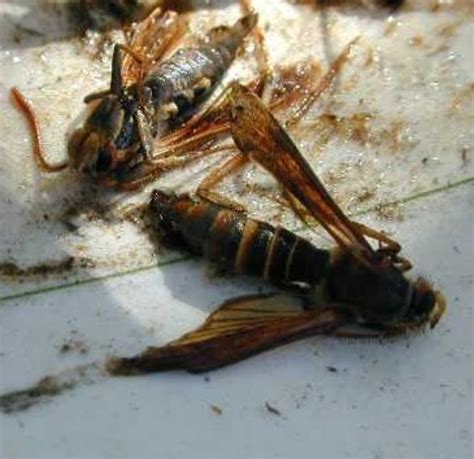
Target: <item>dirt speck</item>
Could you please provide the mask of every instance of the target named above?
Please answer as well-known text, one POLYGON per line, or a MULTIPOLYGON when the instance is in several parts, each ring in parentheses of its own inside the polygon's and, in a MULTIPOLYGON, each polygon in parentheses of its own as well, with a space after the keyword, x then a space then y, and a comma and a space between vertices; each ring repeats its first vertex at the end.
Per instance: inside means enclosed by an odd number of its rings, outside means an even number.
POLYGON ((87 354, 89 350, 88 346, 81 340, 79 339, 70 339, 66 341, 60 346, 59 351, 61 354, 76 353, 83 354, 87 354))
POLYGON ((74 388, 74 383, 70 381, 66 382, 59 382, 54 376, 47 376, 39 381, 37 384, 27 389, 11 392, 0 396, 0 411, 6 413, 12 413, 22 411, 27 409, 44 399, 49 397, 58 395, 65 391, 74 388))
POLYGON ((418 48, 422 46, 424 42, 423 37, 419 36, 415 36, 409 39, 409 44, 411 47, 415 47, 418 48))
POLYGON ((274 87, 272 91, 272 103, 284 100, 286 106, 297 99, 301 93, 308 90, 314 83, 322 73, 322 69, 320 65, 314 61, 310 60, 308 62, 282 67, 276 67, 274 71, 274 87))
POLYGON ((469 112, 471 111, 474 105, 474 83, 470 83, 455 93, 451 105, 451 113, 458 112, 462 110, 469 112))
POLYGON ((268 412, 272 414, 277 416, 281 416, 282 415, 280 411, 268 402, 266 400, 265 405, 265 407, 268 412))
POLYGON ((355 113, 349 116, 339 116, 331 112, 327 112, 320 115, 316 121, 311 127, 312 135, 317 136, 321 145, 327 144, 334 134, 335 135, 362 145, 366 145, 371 139, 370 122, 373 117, 370 113, 364 112, 355 113))
POLYGON ((458 29, 464 22, 463 20, 455 20, 457 21, 450 22, 443 25, 437 30, 439 36, 443 38, 443 39, 452 38, 456 33, 458 29))
POLYGON ((56 276, 65 274, 75 269, 85 269, 83 268, 94 266, 93 261, 88 258, 76 257, 69 256, 61 260, 51 260, 36 264, 24 267, 19 266, 15 261, 7 261, 0 263, 0 276, 8 280, 14 280, 19 281, 28 279, 28 278, 56 276))
POLYGON ((364 188, 360 193, 359 192, 355 198, 355 201, 359 204, 369 201, 374 198, 376 194, 375 191, 367 188, 364 188))
POLYGON ((388 204, 381 204, 375 209, 377 217, 382 220, 399 221, 403 221, 405 218, 400 205, 392 203, 388 204))
POLYGON ((219 416, 223 414, 223 410, 218 406, 214 404, 210 404, 209 406, 211 410, 214 414, 219 415, 219 416))

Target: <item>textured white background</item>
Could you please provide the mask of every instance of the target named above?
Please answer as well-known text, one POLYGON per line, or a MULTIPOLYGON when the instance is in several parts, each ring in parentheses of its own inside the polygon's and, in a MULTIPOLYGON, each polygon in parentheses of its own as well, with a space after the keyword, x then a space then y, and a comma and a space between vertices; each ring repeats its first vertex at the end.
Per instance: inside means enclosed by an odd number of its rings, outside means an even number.
MULTIPOLYGON (((258 289, 258 285, 241 280, 210 278, 202 261, 181 261, 183 254, 156 253, 145 235, 129 222, 78 217, 78 230, 70 232, 58 220, 68 207, 86 197, 120 208, 115 193, 93 195, 84 181, 67 173, 49 176, 37 172, 31 157, 29 137, 24 122, 9 100, 8 89, 17 84, 38 108, 50 157, 63 158, 65 135, 83 109, 82 96, 108 83, 109 61, 93 59, 87 47, 68 37, 67 20, 50 12, 40 13, 41 2, 0 2, 0 229, 0 263, 11 260, 24 267, 69 256, 92 260, 93 267, 80 269, 63 277, 13 279, 0 277, 0 395, 28 387, 49 374, 78 383, 74 389, 24 411, 3 416, 0 421, 0 454, 4 457, 281 457, 465 458, 472 456, 472 389, 473 219, 474 77, 472 5, 467 1, 437 2, 409 0, 400 12, 390 17, 386 11, 344 6, 326 10, 278 1, 254 1, 267 35, 272 65, 302 61, 310 56, 324 68, 353 37, 361 35, 360 43, 332 93, 326 94, 292 136, 344 208, 359 219, 389 232, 401 242, 417 273, 425 274, 447 295, 449 313, 433 332, 389 342, 359 342, 313 337, 204 376, 178 372, 125 379, 104 378, 90 370, 83 377, 77 366, 103 361, 110 354, 130 355, 151 344, 164 343, 197 326, 222 300, 258 289), (318 127, 328 113, 348 118, 357 113, 370 113, 366 141, 355 141, 350 132, 335 133, 325 142, 318 127), (391 219, 370 209, 393 201, 391 219), (18 31, 14 22, 48 35, 38 36, 18 31), (61 346, 72 341, 84 348, 61 354, 61 346), (266 401, 281 412, 279 416, 266 410, 266 401), (374 194, 361 199, 368 189, 374 194)), ((212 24, 231 21, 239 16, 237 5, 215 1, 211 10, 202 9, 191 15, 191 30, 204 31, 212 24)), ((251 44, 228 78, 251 74, 251 44)), ((268 217, 267 202, 247 195, 248 205, 258 214, 268 217)), ((164 186, 188 181, 186 171, 161 181, 164 186)), ((266 180, 250 168, 240 179, 266 180)), ((234 192, 235 182, 226 185, 234 192)))

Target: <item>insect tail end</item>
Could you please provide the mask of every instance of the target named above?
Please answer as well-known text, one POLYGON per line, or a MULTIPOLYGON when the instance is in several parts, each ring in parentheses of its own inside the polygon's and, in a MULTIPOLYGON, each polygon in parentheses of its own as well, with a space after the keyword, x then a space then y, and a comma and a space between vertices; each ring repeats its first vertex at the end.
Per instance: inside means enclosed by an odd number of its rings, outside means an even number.
POLYGON ((447 311, 447 307, 446 300, 443 294, 439 291, 434 291, 435 299, 435 306, 431 315, 430 320, 430 328, 433 329, 437 324, 442 317, 447 311))
POLYGON ((113 376, 136 376, 148 373, 167 369, 166 367, 162 368, 158 366, 153 366, 145 356, 146 352, 129 358, 123 357, 112 357, 107 360, 105 366, 107 373, 113 376))
MULTIPOLYGON (((193 363, 195 359, 195 354, 191 349, 191 353, 187 347, 175 347, 171 345, 167 345, 162 347, 149 347, 142 353, 129 357, 112 357, 108 359, 105 365, 106 371, 113 376, 131 376, 149 373, 183 369, 187 369, 191 364, 191 370, 193 367, 193 363)), ((199 366, 194 371, 199 371, 199 366)))

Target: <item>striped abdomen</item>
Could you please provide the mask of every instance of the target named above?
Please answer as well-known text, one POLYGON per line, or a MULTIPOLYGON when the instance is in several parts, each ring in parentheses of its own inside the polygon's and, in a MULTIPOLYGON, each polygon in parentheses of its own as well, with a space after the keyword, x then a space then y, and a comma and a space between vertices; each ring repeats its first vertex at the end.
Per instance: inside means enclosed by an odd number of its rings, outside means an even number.
POLYGON ((155 111, 156 121, 182 116, 196 108, 196 105, 209 95, 231 64, 244 38, 256 23, 257 17, 254 13, 240 19, 232 26, 228 27, 224 26, 215 28, 209 31, 205 40, 195 47, 181 49, 168 59, 160 63, 146 78, 140 86, 146 104, 155 111))
POLYGON ((261 277, 279 286, 313 287, 325 276, 329 263, 330 256, 328 251, 318 249, 309 242, 286 229, 248 218, 245 213, 234 211, 211 203, 192 199, 188 195, 171 196, 159 191, 154 191, 151 199, 152 219, 159 230, 164 241, 206 257, 220 268, 228 271, 261 277))

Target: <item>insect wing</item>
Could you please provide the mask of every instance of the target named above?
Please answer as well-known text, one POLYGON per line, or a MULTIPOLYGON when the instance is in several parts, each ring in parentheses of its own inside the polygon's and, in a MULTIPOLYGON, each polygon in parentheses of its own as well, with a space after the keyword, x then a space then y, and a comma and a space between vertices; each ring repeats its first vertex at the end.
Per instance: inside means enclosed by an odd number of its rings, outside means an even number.
POLYGON ((349 321, 347 315, 334 309, 305 310, 288 303, 288 297, 281 294, 271 294, 240 297, 227 301, 205 321, 201 327, 162 347, 151 347, 141 354, 131 358, 115 358, 110 360, 108 368, 112 374, 131 374, 179 369, 183 369, 193 372, 207 371, 227 365, 276 346, 316 334, 329 333, 349 321))
POLYGON ((301 204, 334 238, 339 244, 353 249, 358 248, 369 257, 374 252, 364 237, 345 215, 332 198, 288 135, 258 98, 244 87, 235 82, 229 95, 230 109, 232 113, 232 135, 239 149, 250 156, 273 175, 289 194, 295 197, 301 204))
POLYGON ((170 47, 183 28, 183 24, 178 14, 172 11, 167 11, 163 13, 160 8, 155 8, 146 19, 132 26, 127 46, 134 54, 127 53, 124 58, 122 66, 122 78, 126 85, 132 84, 138 81, 149 72, 150 68, 160 60, 170 47))

